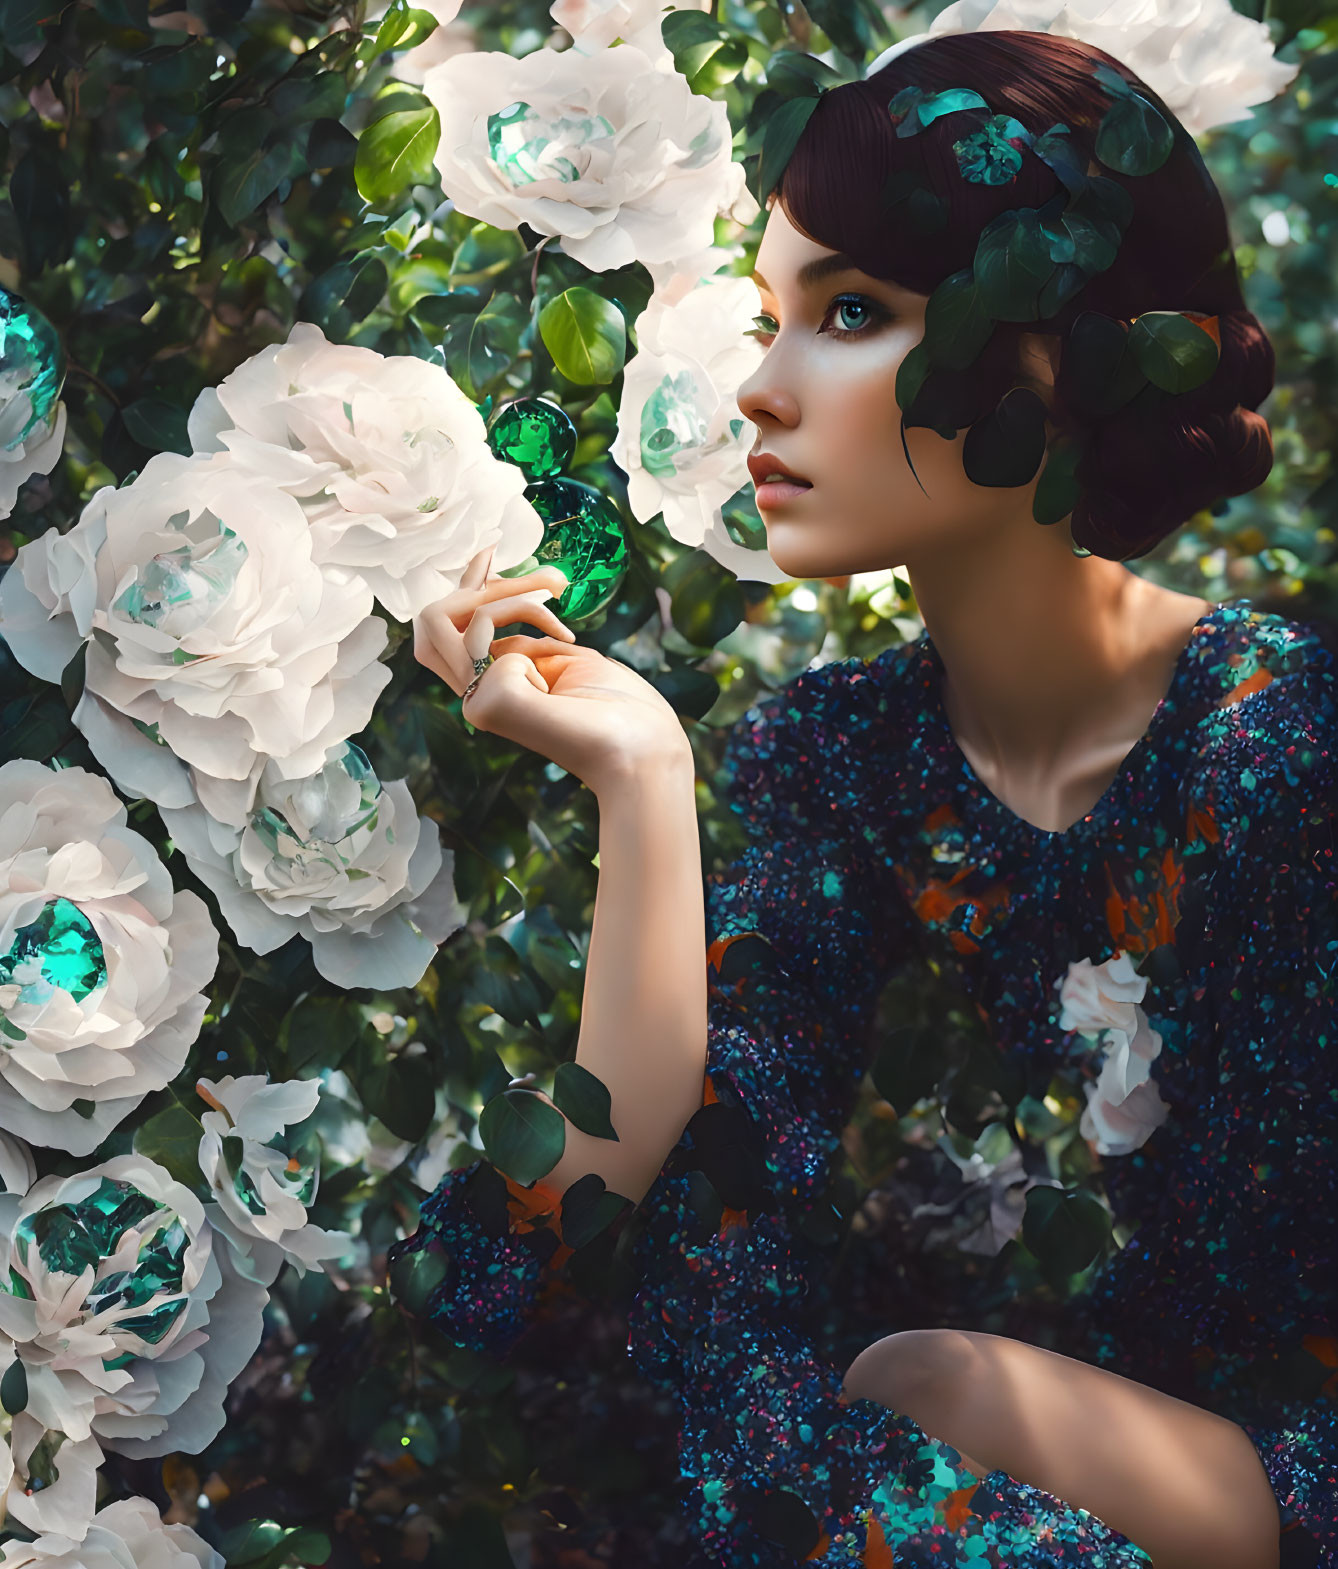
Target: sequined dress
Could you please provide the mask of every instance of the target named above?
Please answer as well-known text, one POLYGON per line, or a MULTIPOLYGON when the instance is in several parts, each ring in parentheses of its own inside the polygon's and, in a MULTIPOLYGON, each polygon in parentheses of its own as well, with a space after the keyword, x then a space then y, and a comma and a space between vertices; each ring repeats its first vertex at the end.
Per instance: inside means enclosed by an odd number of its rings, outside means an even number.
MULTIPOLYGON (((957 745, 940 699, 941 659, 926 633, 871 660, 849 659, 806 672, 753 707, 731 731, 724 756, 730 803, 749 829, 746 853, 707 881, 709 1041, 702 1107, 639 1208, 627 1347, 638 1372, 680 1398, 679 1458, 703 1563, 770 1569, 799 1561, 874 1569, 1149 1568, 1151 1557, 1107 1522, 997 1469, 980 1481, 951 1446, 887 1405, 840 1397, 844 1366, 820 1353, 814 1323, 831 1244, 812 1240, 829 1166, 868 1066, 873 1005, 893 963, 911 949, 951 952, 998 1048, 1038 1094, 1062 1064, 1088 1102, 1082 1129, 1100 1155, 1100 1190, 1124 1241, 1067 1303, 1058 1350, 1191 1400, 1245 1427, 1278 1498, 1282 1569, 1338 1569, 1338 1227, 1335 966, 1338 962, 1336 661, 1308 627, 1238 599, 1214 606, 1192 630, 1165 698, 1098 804, 1062 833, 1021 820, 983 785, 957 745), (728 1203, 704 1206, 699 1147, 749 1149, 728 1203)), ((501 1357, 567 1282, 560 1196, 541 1182, 526 1190, 481 1159, 444 1177, 395 1255, 445 1247, 451 1269, 426 1309, 452 1341, 501 1357)))

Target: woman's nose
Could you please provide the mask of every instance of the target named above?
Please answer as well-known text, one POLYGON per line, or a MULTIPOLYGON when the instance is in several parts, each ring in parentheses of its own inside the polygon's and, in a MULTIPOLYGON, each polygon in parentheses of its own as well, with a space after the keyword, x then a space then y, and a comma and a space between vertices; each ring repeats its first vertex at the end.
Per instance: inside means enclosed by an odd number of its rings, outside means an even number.
POLYGON ((780 379, 779 366, 770 354, 762 363, 740 386, 736 394, 737 405, 744 416, 759 426, 767 416, 782 424, 793 424, 797 419, 797 403, 780 379))

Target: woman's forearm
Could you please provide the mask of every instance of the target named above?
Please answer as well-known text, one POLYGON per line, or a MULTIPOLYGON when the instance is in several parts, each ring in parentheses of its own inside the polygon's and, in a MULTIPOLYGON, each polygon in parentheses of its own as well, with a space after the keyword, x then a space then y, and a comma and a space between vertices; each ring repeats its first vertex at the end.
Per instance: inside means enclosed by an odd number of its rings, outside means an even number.
POLYGON ((543 1181, 562 1192, 584 1175, 597 1172, 609 1190, 640 1203, 701 1100, 708 1038, 703 887, 691 750, 686 746, 665 760, 630 765, 599 791, 599 874, 576 1060, 610 1089, 612 1121, 620 1142, 588 1136, 568 1121, 564 1154, 543 1181))

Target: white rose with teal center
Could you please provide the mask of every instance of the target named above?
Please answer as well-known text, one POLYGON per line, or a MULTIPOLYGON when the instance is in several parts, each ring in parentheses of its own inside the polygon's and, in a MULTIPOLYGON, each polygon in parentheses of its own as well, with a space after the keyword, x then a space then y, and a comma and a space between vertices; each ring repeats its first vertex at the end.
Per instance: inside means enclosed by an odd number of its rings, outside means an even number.
POLYGON ((442 848, 435 820, 418 813, 405 780, 381 782, 361 748, 346 740, 332 747, 318 771, 301 779, 284 779, 273 762, 259 758, 251 780, 239 782, 197 779, 202 798, 187 808, 160 807, 163 822, 193 871, 216 894, 221 912, 239 942, 258 953, 269 953, 299 934, 310 943, 315 966, 325 978, 344 988, 392 989, 417 983, 443 941, 463 924, 467 914, 453 891, 454 852, 442 848))
POLYGON ((201 1119, 204 1130, 198 1153, 200 1167, 223 1214, 215 1224, 230 1237, 243 1272, 269 1286, 286 1259, 304 1276, 308 1268, 322 1269, 322 1260, 338 1260, 352 1248, 349 1233, 324 1230, 309 1222, 307 1209, 315 1200, 320 1180, 316 1142, 304 1140, 292 1152, 269 1143, 314 1112, 320 1095, 319 1079, 270 1083, 264 1074, 197 1080, 196 1091, 211 1108, 201 1119))
MULTIPOLYGON (((157 742, 180 762, 221 779, 246 779, 257 753, 273 758, 287 777, 301 777, 319 767, 329 746, 364 727, 391 672, 378 658, 388 642, 387 624, 372 614, 372 592, 357 574, 320 567, 313 559, 310 527, 300 501, 226 458, 157 453, 130 486, 98 490, 74 527, 85 534, 90 576, 62 588, 49 584, 58 616, 68 618, 67 641, 86 643, 84 692, 72 715, 98 760, 122 790, 173 804, 157 742)), ((43 594, 32 595, 23 573, 11 594, 0 594, 0 626, 21 664, 48 680, 60 679, 50 631, 33 640, 26 630, 42 618, 43 594)), ((66 566, 69 555, 54 544, 46 558, 66 566)))
POLYGON ((1191 135, 1250 116, 1251 107, 1272 99, 1292 81, 1300 67, 1276 59, 1268 25, 1239 13, 1227 0, 955 0, 935 17, 927 32, 903 40, 870 62, 864 73, 871 76, 897 54, 925 40, 947 34, 1005 29, 1031 31, 1077 39, 1102 49, 1132 71, 1165 102, 1191 135))
POLYGON ((14 1343, 27 1373, 28 1415, 77 1442, 93 1435, 103 1447, 140 1459, 177 1450, 196 1454, 222 1430, 224 1393, 260 1343, 267 1290, 239 1273, 226 1240, 210 1222, 220 1207, 206 1205, 150 1158, 125 1154, 72 1176, 42 1177, 26 1195, 0 1194, 0 1331, 14 1343))
POLYGON ((674 70, 673 56, 663 42, 661 29, 664 17, 674 10, 711 11, 712 0, 685 0, 680 4, 667 3, 663 0, 556 0, 549 9, 552 20, 571 34, 574 50, 588 55, 621 41, 644 51, 660 70, 674 70))
POLYGON ((27 300, 0 287, 0 516, 0 520, 12 514, 20 487, 35 474, 49 474, 62 452, 67 423, 67 409, 59 397, 68 366, 58 334, 49 319, 27 300))
MULTIPOLYGON (((54 1532, 77 1543, 83 1539, 96 1509, 98 1472, 106 1456, 93 1436, 75 1442, 60 1430, 50 1430, 25 1410, 11 1416, 0 1410, 0 1522, 12 1519, 33 1532, 54 1532)), ((0 1340, 0 1375, 17 1360, 18 1351, 8 1340, 0 1340)))
POLYGON ((626 365, 611 456, 627 475, 629 504, 638 521, 647 522, 662 513, 667 531, 681 544, 704 549, 742 580, 770 582, 790 581, 763 546, 755 548, 735 542, 724 523, 721 506, 743 487, 752 487, 746 459, 757 434, 756 425, 740 416, 737 389, 756 368, 764 352, 757 340, 747 335, 762 307, 760 293, 750 278, 709 277, 671 303, 657 291, 636 321, 638 351, 626 365))
POLYGON ((47 1531, 31 1542, 10 1541, 0 1553, 2 1569, 225 1569, 225 1559, 191 1527, 181 1523, 165 1524, 151 1500, 136 1496, 107 1504, 89 1521, 85 1535, 77 1543, 59 1531, 47 1531))
POLYGON ((369 348, 329 342, 317 324, 298 322, 285 342, 260 351, 198 397, 188 419, 188 435, 197 454, 227 452, 240 469, 299 500, 310 528, 312 561, 364 582, 388 613, 404 623, 455 589, 471 557, 494 546, 493 571, 503 571, 532 555, 543 539, 543 522, 525 497, 523 471, 493 455, 479 411, 443 367, 409 355, 385 356, 369 348))
POLYGON ((1124 1155, 1143 1144, 1170 1112, 1150 1077, 1150 1064, 1162 1051, 1163 1037, 1150 1023, 1140 1004, 1148 987, 1148 978, 1135 972, 1130 954, 1122 951, 1096 966, 1088 958, 1070 963, 1064 976, 1054 983, 1060 994, 1059 1028, 1078 1032, 1104 1054, 1098 1080, 1083 1084, 1088 1103, 1080 1123, 1080 1132, 1103 1155, 1124 1155))
MULTIPOLYGON (((161 1090, 180 1072, 199 1033, 209 999, 204 993, 217 968, 218 936, 202 898, 188 890, 178 892, 152 843, 127 826, 127 810, 104 778, 80 768, 53 769, 33 760, 15 759, 0 767, 0 1126, 27 1141, 86 1156, 152 1091, 161 1090)), ((7 1189, 18 1187, 32 1156, 8 1140, 0 1167, 7 1189)))
POLYGON ((563 251, 592 271, 603 272, 636 262, 667 263, 711 246, 716 214, 748 207, 743 167, 731 158, 732 133, 725 104, 692 92, 681 72, 656 70, 646 52, 627 44, 588 55, 540 48, 521 58, 488 50, 457 56, 426 71, 422 90, 438 111, 442 132, 434 158, 444 189, 459 211, 505 230, 526 224, 542 235, 561 236, 563 251))

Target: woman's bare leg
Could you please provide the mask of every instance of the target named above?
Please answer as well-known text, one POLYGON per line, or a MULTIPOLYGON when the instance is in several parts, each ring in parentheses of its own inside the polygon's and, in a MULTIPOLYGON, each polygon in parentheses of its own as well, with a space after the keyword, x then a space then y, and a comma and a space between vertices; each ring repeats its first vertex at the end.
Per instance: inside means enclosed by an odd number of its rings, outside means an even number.
POLYGON ((845 1374, 844 1390, 851 1398, 866 1396, 914 1418, 925 1430, 974 1458, 970 1468, 996 1468, 1092 1513, 1142 1547, 1160 1569, 1278 1569, 1280 1513, 1257 1452, 1242 1428, 1224 1418, 1129 1379, 1074 1359, 1006 1337, 971 1331, 914 1330, 888 1336, 862 1351, 845 1374))

